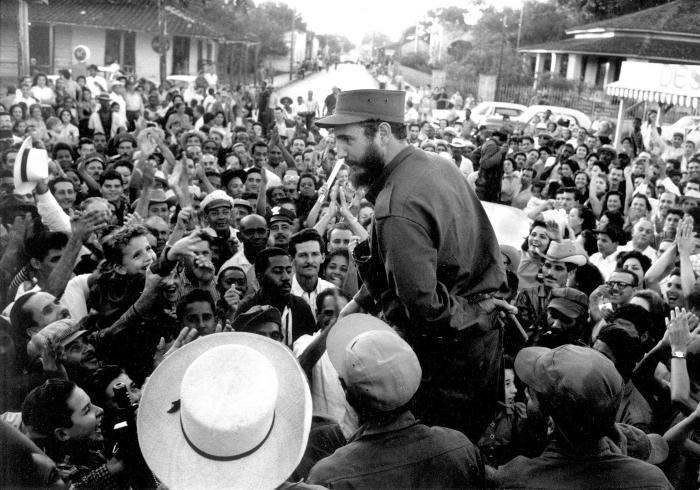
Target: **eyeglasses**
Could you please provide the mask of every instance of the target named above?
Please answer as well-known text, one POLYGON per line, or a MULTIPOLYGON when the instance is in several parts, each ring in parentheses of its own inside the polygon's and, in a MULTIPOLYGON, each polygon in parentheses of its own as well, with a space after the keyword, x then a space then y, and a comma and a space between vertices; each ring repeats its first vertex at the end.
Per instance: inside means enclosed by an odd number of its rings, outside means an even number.
POLYGON ((627 287, 631 287, 633 285, 620 281, 607 281, 606 284, 610 289, 614 289, 615 288, 619 289, 623 289, 627 287))

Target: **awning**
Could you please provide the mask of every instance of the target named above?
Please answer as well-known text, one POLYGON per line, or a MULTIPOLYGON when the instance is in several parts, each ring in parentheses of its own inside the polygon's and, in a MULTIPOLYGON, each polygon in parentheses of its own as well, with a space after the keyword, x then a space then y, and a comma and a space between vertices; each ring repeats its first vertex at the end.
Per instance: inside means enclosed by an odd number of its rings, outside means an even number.
POLYGON ((642 101, 670 104, 687 107, 697 108, 700 101, 700 65, 682 65, 623 61, 620 80, 606 85, 606 91, 609 95, 642 101))

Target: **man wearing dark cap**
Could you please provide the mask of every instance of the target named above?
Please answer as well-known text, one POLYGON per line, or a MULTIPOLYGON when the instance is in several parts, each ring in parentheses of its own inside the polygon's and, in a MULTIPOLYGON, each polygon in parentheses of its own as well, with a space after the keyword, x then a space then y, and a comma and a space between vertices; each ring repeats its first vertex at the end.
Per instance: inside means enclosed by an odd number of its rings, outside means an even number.
POLYGON ((408 144, 403 122, 405 93, 400 91, 358 90, 340 93, 335 113, 318 121, 318 126, 334 128, 339 152, 351 169, 351 178, 355 187, 367 187, 366 197, 376 208, 369 239, 355 248, 354 255, 364 285, 343 311, 343 315, 363 311, 383 314, 389 323, 404 331, 423 365, 424 381, 418 397, 418 414, 426 423, 460 429, 472 438, 478 437, 490 420, 502 386, 500 371, 502 353, 500 329, 493 320, 496 304, 492 296, 506 281, 495 234, 480 202, 454 164, 434 154, 429 154, 408 144))
POLYGON ((606 281, 617 267, 618 247, 623 241, 623 232, 619 227, 610 224, 603 228, 593 230, 597 238, 597 244, 598 252, 592 255, 589 260, 591 264, 595 265, 600 271, 606 281))
POLYGON ((290 240, 293 233, 293 225, 296 215, 293 211, 281 206, 274 206, 271 211, 271 216, 269 220, 270 236, 270 246, 278 247, 287 250, 289 247, 290 240))
POLYGON ((648 463, 620 454, 620 449, 605 436, 616 436, 615 419, 623 392, 623 381, 612 362, 602 354, 590 348, 570 345, 565 345, 553 350, 541 347, 530 347, 521 350, 515 359, 515 372, 526 386, 528 418, 548 418, 553 431, 545 451, 537 458, 517 457, 497 470, 494 476, 495 485, 500 488, 540 489, 545 488, 570 489, 612 489, 625 488, 668 489, 672 487, 660 469, 648 463))
POLYGON ((503 174, 503 161, 507 153, 508 149, 506 145, 507 139, 507 135, 500 131, 496 131, 484 143, 472 153, 471 157, 474 167, 478 169, 478 176, 475 183, 475 190, 478 197, 482 200, 496 203, 500 202, 501 182, 503 174))
POLYGON ((242 332, 249 332, 264 336, 276 341, 282 341, 281 327, 282 323, 282 319, 280 311, 275 307, 268 305, 257 305, 240 314, 235 320, 234 326, 235 331, 242 332))
POLYGON ((565 287, 552 289, 546 313, 546 327, 535 331, 531 340, 534 345, 553 348, 566 344, 586 345, 583 339, 588 316, 588 297, 582 292, 574 288, 565 287))

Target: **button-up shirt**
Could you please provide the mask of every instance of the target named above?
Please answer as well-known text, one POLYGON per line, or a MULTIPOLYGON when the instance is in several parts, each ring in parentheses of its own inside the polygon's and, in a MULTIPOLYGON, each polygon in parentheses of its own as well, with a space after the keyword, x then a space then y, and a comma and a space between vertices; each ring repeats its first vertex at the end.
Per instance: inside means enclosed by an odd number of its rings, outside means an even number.
POLYGON ((317 280, 316 286, 313 291, 309 292, 305 291, 299 283, 295 274, 292 280, 292 284, 291 293, 304 299, 310 307, 315 320, 317 316, 316 305, 316 299, 319 293, 327 289, 335 288, 334 284, 319 277, 317 280))
POLYGON ((619 248, 617 251, 604 258, 600 252, 593 254, 589 259, 590 263, 596 266, 600 271, 603 279, 607 281, 612 273, 617 267, 617 260, 619 252, 619 248))

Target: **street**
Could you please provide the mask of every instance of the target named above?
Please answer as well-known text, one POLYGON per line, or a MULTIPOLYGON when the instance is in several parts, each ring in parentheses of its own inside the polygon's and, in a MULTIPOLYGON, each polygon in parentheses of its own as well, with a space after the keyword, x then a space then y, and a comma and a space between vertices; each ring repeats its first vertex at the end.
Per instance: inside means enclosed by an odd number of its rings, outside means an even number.
POLYGON ((372 76, 363 65, 355 64, 338 64, 337 71, 332 65, 329 72, 324 71, 313 74, 307 75, 305 79, 293 82, 278 91, 279 97, 288 96, 295 102, 297 97, 301 96, 306 100, 308 90, 312 90, 316 98, 322 106, 325 97, 331 93, 332 86, 337 86, 343 91, 348 90, 368 88, 378 88, 378 84, 372 76))

